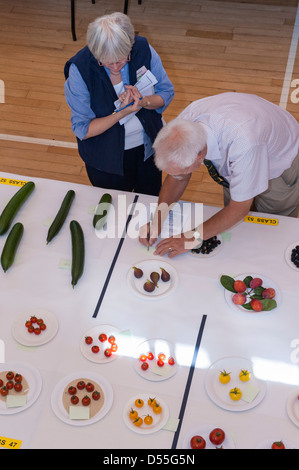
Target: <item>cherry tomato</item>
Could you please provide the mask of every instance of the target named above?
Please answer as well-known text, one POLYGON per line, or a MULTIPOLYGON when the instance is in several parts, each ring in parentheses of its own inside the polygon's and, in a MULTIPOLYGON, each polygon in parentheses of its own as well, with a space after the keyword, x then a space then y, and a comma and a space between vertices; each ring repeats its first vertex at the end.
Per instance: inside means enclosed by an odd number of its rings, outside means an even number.
POLYGON ((101 396, 99 391, 95 390, 92 394, 92 398, 95 400, 98 400, 100 397, 101 396))
POLYGON ((111 350, 112 352, 116 352, 118 348, 117 344, 115 343, 114 342, 111 346, 111 350))
POLYGON ((147 356, 145 354, 141 354, 139 358, 139 359, 141 362, 145 362, 147 360, 147 356))
POLYGON ((174 365, 175 363, 175 361, 173 357, 169 357, 168 362, 169 365, 174 365))
POLYGON ((85 383, 84 381, 80 381, 77 383, 77 387, 79 390, 83 390, 85 387, 85 383))
POLYGON ((32 324, 33 323, 36 323, 37 321, 37 317, 35 316, 31 316, 30 320, 32 324))
POLYGON ((90 336, 86 336, 85 339, 85 343, 89 345, 92 344, 93 340, 94 339, 90 336))
POLYGON ((111 357, 112 353, 111 349, 109 348, 104 351, 104 355, 107 357, 111 357))
POLYGON ((22 378, 23 378, 21 374, 17 373, 16 373, 14 378, 15 380, 15 382, 22 382, 22 378))
POLYGON ((153 420, 152 416, 148 415, 146 417, 145 415, 144 422, 146 425, 151 425, 153 421, 153 420))
POLYGON ((112 335, 110 335, 108 339, 108 341, 111 345, 112 344, 115 342, 115 337, 112 335))
POLYGON ((240 389, 236 387, 232 389, 231 389, 229 393, 230 398, 235 401, 237 401, 241 399, 242 395, 242 393, 240 389))
POLYGON ((147 356, 148 361, 149 360, 153 360, 154 358, 154 354, 151 352, 149 352, 147 356))
POLYGON ((219 379, 220 383, 225 384, 229 383, 230 379, 231 381, 230 372, 226 372, 224 369, 223 372, 222 370, 219 376, 219 379))
POLYGON ((40 335, 41 331, 42 330, 38 327, 39 328, 34 328, 34 332, 36 335, 40 335))
POLYGON ((99 346, 95 345, 93 345, 91 349, 92 352, 94 353, 98 353, 100 349, 99 350, 99 346))
POLYGON ((73 394, 71 398, 71 402, 74 406, 75 405, 79 402, 79 400, 78 396, 74 395, 73 394))
POLYGON ((132 408, 131 409, 129 413, 129 418, 132 420, 136 420, 134 419, 138 418, 138 412, 132 408))
POLYGON ((28 332, 30 333, 34 333, 35 328, 31 325, 28 327, 28 332))
POLYGON ((22 389, 23 388, 21 383, 20 382, 16 382, 14 385, 14 389, 16 392, 20 392, 22 389))
POLYGON ((144 371, 148 369, 149 366, 148 363, 144 362, 141 364, 141 369, 144 371))
POLYGON ((272 444, 271 449, 285 449, 285 446, 282 441, 276 441, 272 444))
POLYGON ((0 392, 1 394, 1 396, 7 396, 8 392, 7 388, 4 386, 5 387, 1 388, 0 392))
POLYGON ((166 359, 166 355, 164 353, 160 353, 158 354, 158 358, 160 361, 164 361, 166 359))
POLYGON ((11 380, 6 383, 6 388, 9 390, 13 389, 14 385, 14 382, 11 380))
POLYGON ((68 393, 71 395, 75 395, 77 391, 76 387, 72 386, 71 385, 68 389, 68 393))
POLYGON ((27 328, 31 326, 32 324, 33 323, 29 320, 25 322, 25 325, 27 328))
POLYGON ((135 406, 139 408, 140 408, 144 405, 144 401, 143 400, 138 398, 138 399, 135 400, 135 406))
POLYGON ((192 437, 190 441, 190 445, 192 449, 203 449, 206 447, 206 443, 205 439, 202 436, 196 435, 192 437))
POLYGON ((137 417, 133 422, 133 424, 139 427, 140 426, 143 424, 143 419, 141 417, 137 417))
POLYGON ((147 403, 148 403, 149 406, 154 406, 156 402, 155 398, 149 398, 147 403))
POLYGON ((37 318, 37 323, 38 325, 42 325, 44 323, 43 319, 39 318, 38 320, 37 318))
POLYGON ((225 438, 225 434, 223 430, 220 428, 215 428, 210 432, 209 437, 210 441, 215 445, 219 445, 222 444, 225 438))
POLYGON ((12 380, 14 377, 14 373, 12 371, 8 371, 10 372, 7 372, 6 377, 8 380, 12 380))
POLYGON ((94 385, 92 383, 88 382, 86 385, 86 389, 88 392, 92 392, 94 389, 94 385))
POLYGON ((157 364, 159 367, 163 367, 164 365, 164 361, 159 359, 157 362, 157 364))
POLYGON ((3 381, 4 380, 0 379, 0 389, 3 385, 3 381))
POLYGON ((44 323, 40 325, 41 332, 42 330, 43 332, 46 328, 46 324, 44 323))
POLYGON ((91 401, 90 396, 89 398, 86 394, 82 399, 82 404, 83 406, 87 406, 89 405, 91 401))
POLYGON ((99 335, 99 339, 102 343, 103 342, 107 341, 107 335, 103 333, 99 335))
POLYGON ((154 413, 159 414, 162 412, 162 408, 157 402, 153 405, 153 409, 154 413))

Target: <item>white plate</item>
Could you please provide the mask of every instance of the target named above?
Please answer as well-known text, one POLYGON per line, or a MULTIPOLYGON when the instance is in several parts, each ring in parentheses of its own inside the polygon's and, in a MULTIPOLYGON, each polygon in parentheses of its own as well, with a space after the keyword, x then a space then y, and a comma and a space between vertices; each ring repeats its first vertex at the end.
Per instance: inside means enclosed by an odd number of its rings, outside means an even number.
POLYGON ((257 449, 269 449, 271 450, 272 445, 274 442, 281 441, 284 443, 285 447, 285 449, 298 449, 299 447, 292 442, 287 439, 282 439, 280 436, 278 439, 274 439, 272 440, 268 439, 259 444, 256 448, 257 449))
POLYGON ((231 436, 222 428, 225 433, 225 438, 222 444, 217 446, 210 441, 209 436, 210 432, 214 429, 221 426, 205 425, 196 426, 185 434, 182 444, 182 449, 191 449, 190 441, 193 436, 198 435, 202 437, 206 440, 206 445, 205 449, 216 449, 216 447, 221 447, 224 449, 235 449, 235 444, 231 436))
POLYGON ((235 310, 240 311, 244 313, 256 315, 254 314, 263 314, 270 313, 277 310, 280 306, 282 297, 281 292, 277 285, 270 279, 266 277, 261 274, 252 273, 246 274, 240 274, 236 276, 231 276, 236 280, 243 280, 245 277, 250 276, 253 278, 262 278, 263 282, 262 286, 266 288, 274 288, 276 293, 274 299, 277 303, 277 307, 269 311, 263 310, 258 312, 253 310, 248 310, 241 305, 237 305, 233 303, 232 298, 234 293, 224 288, 224 294, 227 304, 235 310))
POLYGON ((178 284, 178 275, 174 267, 170 264, 162 260, 156 259, 152 259, 148 260, 144 260, 132 265, 127 275, 127 282, 132 291, 140 297, 144 299, 155 300, 163 298, 169 294, 174 291, 178 284), (170 279, 168 282, 164 282, 160 279, 157 286, 153 292, 149 293, 144 290, 143 286, 145 282, 149 279, 150 281, 150 274, 155 271, 161 274, 160 267, 164 268, 170 275, 170 279), (143 270, 143 275, 139 280, 134 276, 134 272, 133 265, 143 270))
POLYGON ((299 267, 298 269, 292 261, 291 262, 291 257, 292 251, 298 244, 299 246, 299 241, 295 242, 293 242, 285 251, 285 259, 287 263, 289 266, 290 267, 298 272, 299 272, 299 267))
POLYGON ((139 434, 151 434, 156 432, 163 428, 167 422, 169 417, 169 409, 165 402, 160 398, 155 395, 151 394, 145 394, 141 393, 141 394, 130 399, 124 408, 123 414, 123 418, 128 428, 135 432, 139 434), (133 421, 130 419, 129 414, 132 408, 137 411, 139 416, 143 418, 149 414, 153 417, 153 422, 150 426, 143 423, 140 427, 133 424, 133 421), (162 408, 161 414, 155 414, 152 409, 147 403, 149 397, 155 398, 156 402, 160 404, 162 408), (137 408, 135 405, 135 399, 141 399, 145 402, 142 408, 137 408))
POLYGON ((81 352, 86 358, 92 362, 99 363, 105 363, 110 362, 116 359, 121 352, 121 347, 119 334, 120 330, 113 326, 104 324, 102 325, 98 325, 88 330, 82 337, 80 341, 80 348, 81 352), (112 353, 111 357, 107 357, 103 354, 106 349, 111 347, 111 345, 108 341, 110 335, 114 335, 116 339, 116 343, 118 347, 117 351, 112 353), (107 336, 107 341, 102 342, 97 338, 101 333, 105 333, 107 336), (90 345, 86 344, 85 339, 87 336, 91 336, 93 339, 93 343, 90 345), (98 353, 93 353, 91 349, 93 345, 99 346, 100 350, 98 353))
POLYGON ((54 412, 60 420, 67 424, 75 426, 84 426, 92 424, 100 420, 107 414, 111 407, 113 402, 113 390, 109 382, 102 376, 91 371, 77 371, 65 377, 58 382, 53 391, 51 397, 51 405, 54 412), (63 404, 63 393, 66 386, 72 381, 85 377, 97 383, 102 389, 104 393, 104 404, 97 414, 88 420, 80 420, 70 419, 68 414, 63 404))
POLYGON ((153 381, 162 381, 167 379, 171 377, 176 373, 178 369, 178 365, 176 361, 174 345, 162 339, 156 338, 154 339, 150 339, 141 343, 134 352, 133 359, 133 366, 136 372, 142 377, 148 380, 153 381), (146 361, 149 366, 147 370, 141 370, 142 361, 140 359, 140 355, 143 354, 147 355, 150 351, 154 354, 154 359, 146 361), (165 362, 163 367, 159 367, 157 364, 158 354, 163 352, 166 356, 165 362), (172 365, 168 364, 168 357, 173 357, 176 362, 172 365))
POLYGON ((52 313, 44 309, 36 309, 38 308, 24 312, 18 316, 13 324, 12 329, 12 334, 16 341, 25 346, 40 346, 47 343, 54 338, 58 330, 58 322, 56 316, 52 313), (43 319, 46 325, 46 329, 39 334, 41 335, 37 335, 34 333, 29 333, 24 323, 33 316, 43 319))
POLYGON ((0 400, 0 414, 8 415, 17 413, 23 411, 31 406, 38 398, 40 394, 42 387, 42 379, 40 374, 38 370, 29 364, 21 362, 8 362, 6 363, 0 363, 0 372, 7 371, 13 371, 21 374, 28 383, 29 389, 27 396, 27 402, 25 406, 8 408, 7 409, 6 404, 3 400, 0 400))
POLYGON ((202 259, 209 259, 214 256, 219 254, 222 250, 224 246, 223 239, 221 235, 217 235, 218 240, 222 241, 221 242, 216 248, 214 248, 212 252, 208 254, 198 253, 194 252, 191 250, 190 252, 192 256, 198 257, 202 259))
POLYGON ((299 398, 298 400, 299 391, 297 390, 298 391, 292 393, 287 402, 287 413, 292 422, 298 427, 299 427, 299 398))
POLYGON ((227 410, 236 412, 243 411, 253 408, 259 404, 264 399, 267 389, 267 383, 254 377, 253 370, 254 368, 252 363, 248 359, 240 357, 224 357, 211 365, 207 371, 205 378, 205 388, 208 395, 213 402, 220 407, 227 410), (240 388, 241 392, 244 391, 249 387, 257 387, 259 391, 253 400, 248 402, 241 398, 239 401, 233 401, 229 395, 229 391, 235 387, 240 388), (220 372, 224 370, 231 373, 231 381, 227 384, 220 383, 219 378, 220 372), (247 382, 242 382, 239 378, 239 372, 242 370, 248 370, 251 374, 251 379, 247 382))

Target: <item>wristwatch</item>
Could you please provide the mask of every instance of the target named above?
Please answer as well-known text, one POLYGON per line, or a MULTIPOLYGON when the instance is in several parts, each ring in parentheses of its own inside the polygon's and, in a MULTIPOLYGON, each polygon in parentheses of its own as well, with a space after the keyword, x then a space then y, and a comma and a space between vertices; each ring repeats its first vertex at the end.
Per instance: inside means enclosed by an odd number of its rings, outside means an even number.
POLYGON ((203 238, 202 240, 201 235, 196 228, 193 232, 193 236, 198 242, 198 244, 194 249, 200 248, 203 242, 203 238))

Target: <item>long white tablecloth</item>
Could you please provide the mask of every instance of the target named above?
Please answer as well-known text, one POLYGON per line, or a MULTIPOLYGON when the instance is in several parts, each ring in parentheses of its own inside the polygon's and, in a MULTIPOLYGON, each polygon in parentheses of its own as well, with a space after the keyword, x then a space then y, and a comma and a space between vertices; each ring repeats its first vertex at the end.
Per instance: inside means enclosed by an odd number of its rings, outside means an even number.
MULTIPOLYGON (((298 427, 290 418, 287 408, 288 399, 299 391, 299 351, 298 311, 299 299, 299 272, 289 266, 285 258, 285 249, 299 239, 299 220, 278 216, 278 225, 242 222, 223 235, 221 249, 216 255, 203 258, 188 253, 172 259, 154 257, 152 250, 148 251, 130 236, 102 239, 96 237, 92 224, 92 211, 106 190, 77 184, 0 173, 0 178, 36 182, 34 191, 19 212, 14 222, 21 221, 25 230, 14 264, 6 273, 0 272, 0 339, 5 347, 5 363, 22 362, 36 368, 42 377, 42 389, 35 403, 25 410, 12 414, 0 414, 0 436, 23 441, 21 448, 170 449, 183 449, 188 433, 206 426, 223 428, 232 439, 236 448, 252 449, 282 440, 289 445, 299 447, 298 427), (53 411, 51 399, 54 388, 62 379, 78 371, 101 374, 113 388, 113 403, 108 413, 96 423, 83 427, 64 423, 53 411), (205 386, 207 375, 214 363, 226 357, 242 357, 255 364, 255 373, 266 387, 265 397, 256 406, 244 411, 232 411, 214 402, 205 386), (278 307, 272 311, 256 314, 241 311, 227 304, 219 279, 222 274, 236 276, 241 273, 256 274, 274 281, 282 295, 278 307), (170 295, 154 301, 139 297, 128 287, 127 274, 133 265, 149 258, 168 262, 178 273, 179 283, 170 295), (131 354, 141 342, 153 338, 161 338, 175 345, 179 367, 175 375, 163 381, 146 380, 136 372, 131 354), (87 330, 101 324, 112 325, 125 332, 130 352, 105 365, 89 361, 80 351, 80 340, 87 330), (123 417, 124 408, 130 399, 139 394, 160 397, 169 407, 170 428, 147 434, 130 430, 123 417), (36 308, 48 310, 56 316, 59 326, 56 336, 49 343, 33 348, 21 346, 14 338, 12 329, 17 316, 36 308), (84 230, 86 251, 84 272, 76 287, 72 288, 69 268, 60 266, 61 261, 71 260, 69 220, 77 220, 84 230), (74 189, 76 196, 65 224, 59 234, 48 246, 45 242, 50 219, 55 215, 68 189, 74 189)), ((146 205, 156 202, 156 198, 120 192, 126 204, 120 209, 115 204, 118 233, 122 233, 133 207, 131 223, 136 223, 133 201, 146 205)), ((18 188, 14 185, 1 183, 0 188, 0 212, 18 188)), ((220 209, 204 206, 204 219, 220 209)), ((1 252, 6 238, 4 234, 0 239, 1 252)), ((119 194, 109 190, 115 202, 119 194)))

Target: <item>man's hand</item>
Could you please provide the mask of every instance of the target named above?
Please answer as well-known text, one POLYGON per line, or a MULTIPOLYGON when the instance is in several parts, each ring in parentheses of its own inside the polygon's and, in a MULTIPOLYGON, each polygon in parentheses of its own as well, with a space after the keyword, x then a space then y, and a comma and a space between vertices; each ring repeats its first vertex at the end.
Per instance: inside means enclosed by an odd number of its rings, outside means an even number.
POLYGON ((158 243, 154 254, 159 256, 168 255, 169 258, 172 258, 180 254, 186 253, 191 250, 197 247, 200 243, 193 236, 193 232, 186 232, 179 235, 168 238, 158 243))

